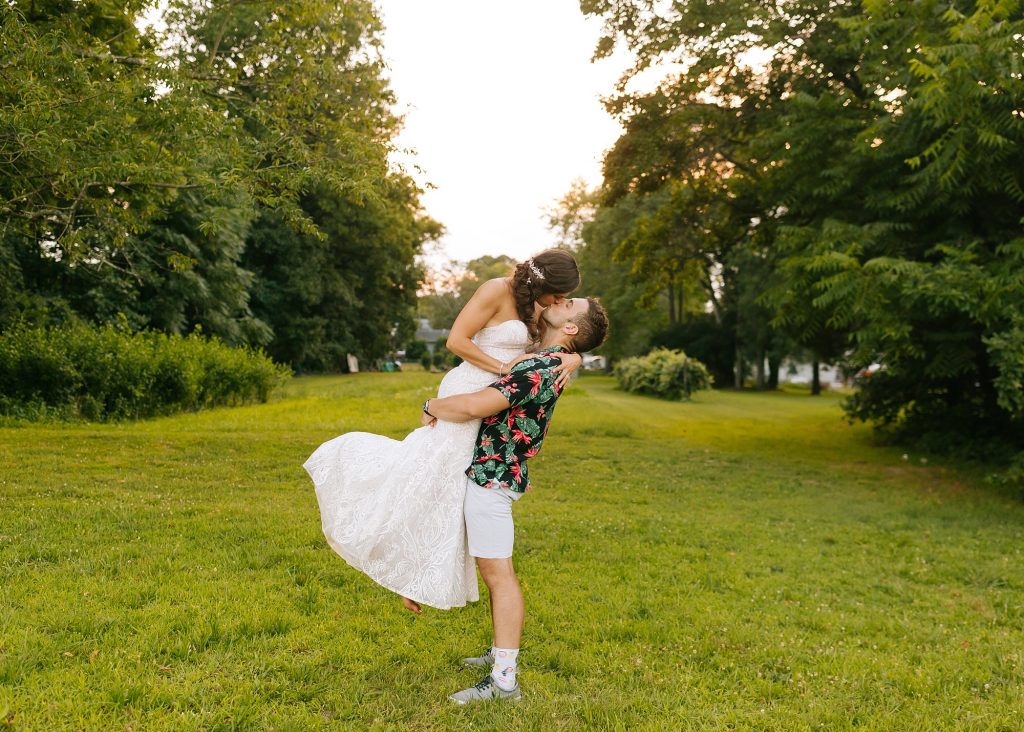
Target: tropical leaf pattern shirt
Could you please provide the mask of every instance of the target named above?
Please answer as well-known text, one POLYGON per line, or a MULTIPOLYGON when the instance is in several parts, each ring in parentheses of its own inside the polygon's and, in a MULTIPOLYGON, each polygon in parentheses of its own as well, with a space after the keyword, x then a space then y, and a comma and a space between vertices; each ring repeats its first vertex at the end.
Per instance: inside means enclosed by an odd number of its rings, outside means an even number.
POLYGON ((539 351, 538 357, 520 362, 511 369, 510 373, 487 387, 497 389, 510 403, 510 407, 504 411, 482 420, 471 466, 466 471, 467 476, 480 485, 489 488, 500 487, 523 493, 530 489, 527 460, 538 453, 545 436, 560 390, 554 385, 558 375, 550 371, 560 363, 559 359, 543 354, 564 350, 560 345, 539 351))

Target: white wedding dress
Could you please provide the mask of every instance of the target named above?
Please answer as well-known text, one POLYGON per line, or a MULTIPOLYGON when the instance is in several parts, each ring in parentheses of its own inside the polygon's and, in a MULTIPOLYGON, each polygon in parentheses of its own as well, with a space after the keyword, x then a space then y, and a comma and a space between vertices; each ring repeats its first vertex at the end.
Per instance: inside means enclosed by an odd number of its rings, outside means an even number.
MULTIPOLYGON (((347 433, 322 444, 303 465, 314 482, 325 535, 330 546, 350 564, 386 588, 421 603, 440 609, 462 606, 479 598, 473 559, 468 555, 463 510, 466 482, 465 471, 471 463, 480 421, 457 423, 438 421, 435 427, 419 427, 400 442, 381 435, 358 432, 347 433)), ((530 341, 524 322, 511 320, 480 330, 473 340, 486 354, 507 362, 524 353, 530 341)), ((444 375, 437 397, 473 392, 492 384, 498 376, 465 362, 444 375)), ((415 415, 417 405, 409 405, 409 415, 415 415)))

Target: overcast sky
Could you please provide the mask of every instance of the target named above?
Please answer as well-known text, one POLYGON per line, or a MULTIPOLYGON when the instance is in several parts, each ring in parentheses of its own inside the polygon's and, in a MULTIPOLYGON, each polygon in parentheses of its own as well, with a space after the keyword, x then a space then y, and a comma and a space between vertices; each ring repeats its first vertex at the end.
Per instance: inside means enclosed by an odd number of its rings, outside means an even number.
POLYGON ((562 196, 577 176, 597 185, 603 152, 615 142, 621 130, 604 109, 598 97, 610 93, 625 63, 622 57, 592 64, 590 60, 601 23, 583 18, 576 0, 521 0, 512 4, 471 0, 377 0, 385 24, 384 51, 405 128, 397 143, 417 150, 414 158, 400 158, 420 184, 436 185, 422 197, 426 211, 448 229, 442 244, 445 255, 462 262, 485 254, 525 258, 555 243, 544 223, 543 210, 562 196), (410 162, 422 168, 422 174, 411 169, 410 162))

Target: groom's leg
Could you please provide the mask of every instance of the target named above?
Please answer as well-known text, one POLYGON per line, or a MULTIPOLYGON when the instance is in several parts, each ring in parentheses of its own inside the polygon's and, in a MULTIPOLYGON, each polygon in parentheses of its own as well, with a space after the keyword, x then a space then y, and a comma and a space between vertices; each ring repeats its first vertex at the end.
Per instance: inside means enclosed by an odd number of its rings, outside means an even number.
POLYGON ((513 567, 512 556, 514 537, 514 526, 512 518, 512 505, 520 496, 504 489, 486 489, 470 481, 467 487, 465 513, 469 551, 475 560, 490 594, 494 642, 492 649, 493 663, 490 676, 480 684, 452 695, 453 700, 460 703, 484 699, 518 698, 517 660, 524 615, 523 596, 513 567))
POLYGON ((494 633, 494 646, 501 648, 518 649, 524 620, 524 604, 521 590, 514 569, 511 557, 499 559, 487 558, 477 558, 477 563, 482 577, 489 591, 491 602, 491 610, 494 633))

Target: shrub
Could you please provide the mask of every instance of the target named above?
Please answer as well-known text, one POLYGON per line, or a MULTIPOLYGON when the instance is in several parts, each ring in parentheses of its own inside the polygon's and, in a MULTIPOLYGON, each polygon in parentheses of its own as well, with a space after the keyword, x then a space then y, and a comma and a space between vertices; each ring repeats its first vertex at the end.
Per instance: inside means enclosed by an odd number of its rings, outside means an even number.
POLYGON ((17 327, 0 334, 0 413, 31 418, 50 416, 96 420, 141 418, 224 405, 236 405, 266 400, 271 390, 290 375, 289 368, 273 363, 266 355, 250 349, 229 347, 215 338, 208 339, 196 334, 186 337, 153 332, 132 333, 112 326, 97 327, 76 324, 55 328, 17 327))
POLYGON ((410 362, 420 360, 424 354, 428 353, 428 347, 425 341, 417 339, 413 339, 406 345, 405 352, 405 359, 410 362))
POLYGON ((711 388, 712 378, 704 364, 687 356, 683 351, 660 348, 653 350, 644 356, 620 360, 615 367, 614 372, 620 388, 632 392, 653 395, 673 400, 689 399, 691 394, 697 390, 711 388))
POLYGON ((712 313, 690 314, 685 321, 653 333, 650 344, 652 348, 685 349, 690 356, 697 359, 706 366, 715 384, 731 384, 733 380, 736 345, 735 340, 735 320, 727 314, 724 322, 719 322, 712 313))

